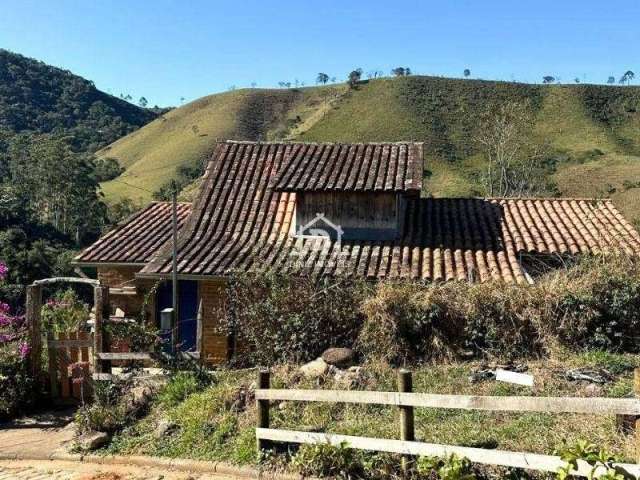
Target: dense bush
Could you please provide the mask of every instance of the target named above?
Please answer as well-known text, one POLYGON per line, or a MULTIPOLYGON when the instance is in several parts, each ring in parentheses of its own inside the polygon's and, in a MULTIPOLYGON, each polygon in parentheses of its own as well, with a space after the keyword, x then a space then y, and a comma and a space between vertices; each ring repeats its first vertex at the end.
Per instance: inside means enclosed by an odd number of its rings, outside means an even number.
POLYGON ((543 275, 532 285, 511 285, 500 282, 473 284, 458 282, 423 284, 403 282, 382 282, 370 286, 335 280, 314 280, 272 274, 256 275, 236 281, 230 291, 231 301, 226 312, 226 327, 242 334, 238 344, 248 350, 250 355, 240 355, 254 363, 267 364, 280 361, 305 361, 316 357, 326 348, 332 346, 355 346, 358 353, 367 359, 381 359, 394 364, 444 358, 495 357, 510 359, 526 356, 542 356, 559 346, 575 349, 606 349, 611 351, 640 352, 640 262, 627 258, 608 257, 581 260, 577 265, 543 275))
POLYGON ((81 327, 89 316, 89 307, 81 301, 77 293, 72 288, 67 290, 58 292, 43 305, 41 313, 43 326, 47 331, 57 334, 62 333, 77 332, 81 327))
MULTIPOLYGON (((24 316, 13 314, 9 305, 0 299, 0 419, 9 418, 27 409, 34 402, 34 383, 29 370, 28 357, 30 350, 24 316)), ((0 285, 4 282, 8 272, 6 265, 0 261, 0 285)))
POLYGON ((249 351, 241 356, 252 363, 267 364, 282 361, 305 361, 318 357, 326 348, 352 344, 362 324, 362 315, 358 307, 368 287, 359 282, 330 279, 315 280, 305 277, 267 273, 248 275, 234 279, 229 288, 229 303, 225 312, 224 328, 230 332, 238 334, 237 343, 239 348, 249 351))

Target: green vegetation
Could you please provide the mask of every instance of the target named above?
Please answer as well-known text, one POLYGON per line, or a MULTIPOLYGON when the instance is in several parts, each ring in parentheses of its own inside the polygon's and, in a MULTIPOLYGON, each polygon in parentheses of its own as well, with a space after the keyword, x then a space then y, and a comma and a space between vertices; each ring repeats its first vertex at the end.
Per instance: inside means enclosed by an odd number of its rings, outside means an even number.
MULTIPOLYGON (((256 370, 218 370, 213 385, 188 395, 183 401, 172 405, 158 399, 148 415, 116 435, 108 449, 109 453, 154 455, 234 462, 240 464, 253 464, 257 461, 254 428, 258 417, 250 387, 255 381, 256 370), (166 435, 157 435, 156 430, 160 422, 169 422, 175 426, 166 435)), ((506 413, 437 409, 416 409, 416 433, 418 441, 533 452, 550 454, 584 439, 602 446, 627 462, 635 456, 633 435, 621 435, 617 430, 614 416, 559 415, 535 413, 506 413)), ((587 396, 593 393, 584 383, 567 381, 562 374, 569 368, 598 366, 589 356, 559 352, 552 358, 527 362, 528 372, 537 379, 534 389, 492 381, 470 382, 468 377, 484 364, 473 362, 430 364, 414 368, 414 391, 450 394, 563 396, 587 396)), ((297 429, 389 438, 399 438, 397 410, 386 406, 285 402, 272 405, 272 424, 274 428, 297 429)), ((339 452, 322 455, 304 448, 296 454, 295 450, 290 452, 294 460, 290 468, 315 466, 320 471, 308 472, 318 474, 336 464, 363 462, 382 471, 392 461, 382 456, 371 458, 358 452, 347 453, 346 461, 339 452)), ((345 389, 345 384, 328 374, 319 381, 302 377, 294 365, 275 366, 272 371, 273 388, 304 388, 345 389)), ((364 363, 362 379, 354 389, 391 391, 396 389, 394 369, 382 362, 364 363)), ((616 376, 615 380, 599 388, 601 396, 628 396, 632 390, 632 371, 626 371, 616 376)), ((618 363, 629 362, 638 366, 638 356, 611 353, 618 363)), ((282 455, 264 460, 282 467, 282 455)))
POLYGON ((241 90, 222 93, 202 98, 162 115, 145 127, 101 150, 98 155, 114 158, 127 170, 116 180, 102 184, 107 200, 113 201, 127 197, 139 203, 150 200, 153 192, 160 190, 173 176, 180 176, 179 167, 201 169, 218 139, 231 139, 266 140, 276 138, 284 138, 318 110, 325 109, 341 91, 342 87, 327 86, 314 88, 271 90, 241 90))
MULTIPOLYGON (((475 138, 483 115, 489 107, 510 102, 529 102, 535 119, 530 141, 541 146, 548 146, 547 182, 554 185, 557 193, 569 196, 597 196, 610 195, 628 218, 634 219, 640 210, 640 189, 623 187, 624 180, 640 178, 640 88, 590 85, 538 85, 414 76, 400 76, 359 82, 350 90, 346 85, 278 90, 240 90, 209 96, 179 108, 101 151, 101 155, 116 158, 127 170, 118 180, 152 191, 158 190, 181 165, 201 165, 218 139, 274 139, 285 138, 307 141, 334 141, 338 142, 415 140, 425 142, 427 176, 424 193, 440 196, 484 195, 480 175, 484 173, 483 160, 475 138), (262 112, 257 129, 241 129, 243 112, 262 112)), ((150 200, 151 194, 115 181, 103 185, 109 202, 128 196, 139 202, 150 200)))
POLYGON ((97 90, 93 83, 72 73, 8 51, 0 48, 0 130, 15 133, 25 132, 36 133, 61 134, 72 138, 72 145, 75 151, 93 152, 142 126, 156 117, 155 113, 132 104, 97 90))
MULTIPOLYGON (((566 348, 576 351, 595 349, 616 352, 640 353, 640 347, 634 333, 640 331, 640 264, 636 259, 608 257, 606 263, 597 258, 582 260, 572 267, 540 275, 534 285, 506 285, 502 282, 422 284, 398 281, 379 282, 375 285, 337 279, 323 279, 319 282, 305 277, 266 273, 257 273, 236 278, 229 290, 229 304, 220 315, 229 331, 236 332, 244 349, 238 360, 250 365, 267 365, 291 361, 297 362, 315 359, 328 347, 338 345, 352 347, 361 357, 370 361, 381 359, 396 366, 409 362, 456 360, 464 358, 500 358, 504 359, 539 358, 552 355, 555 350, 566 348)), ((603 357, 597 360, 604 363, 609 361, 603 357)))
POLYGON ((72 251, 95 239, 105 226, 116 221, 131 209, 120 206, 107 210, 98 187, 99 183, 124 173, 122 167, 114 159, 104 158, 96 161, 92 154, 98 149, 133 131, 155 118, 158 114, 101 92, 91 82, 64 70, 0 49, 0 226, 0 258, 10 267, 7 282, 0 286, 0 298, 16 307, 20 304, 25 284, 38 278, 70 273, 69 261, 72 251))

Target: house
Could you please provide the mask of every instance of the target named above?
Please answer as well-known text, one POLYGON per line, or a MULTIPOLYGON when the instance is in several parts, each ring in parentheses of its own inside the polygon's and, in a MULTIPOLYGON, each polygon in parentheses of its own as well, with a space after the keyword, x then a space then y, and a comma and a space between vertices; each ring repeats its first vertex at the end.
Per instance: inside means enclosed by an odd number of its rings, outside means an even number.
MULTIPOLYGON (((200 351, 200 358, 211 364, 225 361, 231 353, 227 338, 217 327, 220 309, 223 305, 225 284, 231 273, 267 268, 300 274, 425 281, 500 281, 522 283, 533 282, 538 266, 585 254, 613 252, 640 253, 640 236, 608 200, 556 198, 483 199, 479 198, 426 198, 422 195, 423 145, 419 143, 318 144, 314 143, 263 143, 228 141, 217 144, 204 174, 201 190, 193 205, 179 204, 180 225, 177 260, 179 283, 179 335, 184 348, 200 351)), ((112 305, 121 305, 125 311, 141 307, 145 293, 151 297, 145 304, 155 322, 161 309, 171 304, 171 284, 167 281, 153 288, 159 280, 171 278, 172 258, 170 205, 154 202, 75 257, 76 265, 96 267, 98 278, 112 289, 112 305)))

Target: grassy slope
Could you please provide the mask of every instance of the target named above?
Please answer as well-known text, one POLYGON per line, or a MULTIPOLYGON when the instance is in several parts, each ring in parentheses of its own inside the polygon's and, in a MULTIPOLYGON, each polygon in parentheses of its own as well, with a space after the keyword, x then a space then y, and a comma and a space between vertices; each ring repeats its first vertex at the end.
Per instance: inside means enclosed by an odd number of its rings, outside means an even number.
MULTIPOLYGON (((154 455, 230 461, 244 464, 255 462, 255 403, 250 397, 245 407, 236 412, 230 407, 238 397, 240 386, 246 388, 255 381, 255 370, 227 371, 221 370, 216 373, 218 380, 216 385, 191 395, 176 405, 158 401, 149 416, 115 437, 110 453, 154 455), (153 433, 158 421, 167 417, 179 427, 173 434, 158 439, 153 433)), ((635 458, 633 435, 620 435, 616 428, 614 416, 559 415, 535 413, 499 413, 436 409, 416 409, 416 437, 420 441, 551 454, 555 448, 561 448, 564 440, 571 445, 580 439, 589 440, 629 460, 635 458)), ((598 395, 622 398, 632 391, 632 368, 640 361, 637 356, 592 352, 578 355, 572 354, 553 359, 528 362, 529 370, 536 378, 535 389, 491 381, 470 384, 468 374, 481 366, 475 362, 432 365, 414 369, 414 391, 449 394, 566 396, 588 396, 585 383, 566 381, 561 375, 566 369, 585 366, 606 368, 618 374, 615 381, 604 386, 598 395)), ((387 438, 398 438, 397 411, 390 407, 310 403, 283 402, 272 409, 272 424, 274 428, 302 429, 387 438)), ((272 384, 274 388, 346 388, 330 379, 318 386, 316 381, 301 379, 294 366, 274 368, 272 384)), ((395 371, 387 365, 365 364, 366 380, 359 388, 368 390, 395 391, 395 371)))
MULTIPOLYGON (((551 145, 559 159, 553 179, 562 195, 581 196, 611 195, 628 218, 639 216, 640 188, 623 189, 623 180, 640 181, 640 112, 640 87, 542 86, 500 82, 466 81, 427 77, 410 77, 377 80, 360 85, 357 90, 347 91, 344 86, 285 90, 245 90, 206 97, 176 110, 111 146, 102 154, 118 158, 128 170, 121 179, 153 191, 167 180, 177 165, 197 162, 208 154, 216 138, 265 139, 287 138, 311 141, 380 141, 417 140, 425 142, 428 176, 424 190, 436 196, 483 194, 478 180, 482 161, 472 140, 478 124, 479 116, 490 102, 529 99, 536 113, 535 139, 551 145), (248 116, 260 116, 260 123, 249 129, 242 127, 248 116), (192 125, 199 126, 196 134, 192 125)), ((130 196, 142 200, 149 200, 149 195, 112 181, 104 186, 108 199, 130 196)))
POLYGON ((269 138, 271 134, 278 134, 297 124, 296 117, 308 114, 309 109, 314 111, 339 93, 340 88, 327 87, 316 89, 286 90, 242 90, 207 96, 171 111, 150 124, 100 151, 98 155, 115 158, 127 169, 119 179, 103 184, 104 193, 110 202, 127 196, 140 203, 150 200, 150 194, 134 187, 139 187, 149 191, 155 191, 171 178, 178 166, 193 165, 206 159, 218 139, 246 139, 253 140, 269 138))

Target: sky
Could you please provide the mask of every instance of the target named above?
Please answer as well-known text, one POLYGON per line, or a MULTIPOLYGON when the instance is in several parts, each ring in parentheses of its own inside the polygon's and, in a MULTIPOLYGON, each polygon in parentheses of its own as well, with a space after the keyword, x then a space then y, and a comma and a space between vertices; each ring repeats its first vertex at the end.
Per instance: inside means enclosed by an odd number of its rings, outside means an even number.
POLYGON ((129 94, 135 99, 145 95, 151 105, 172 106, 212 93, 251 86, 274 87, 281 81, 314 84, 318 71, 343 81, 351 70, 360 67, 365 73, 376 69, 388 74, 394 66, 408 66, 417 74, 460 77, 466 67, 474 78, 540 82, 543 75, 552 75, 566 82, 604 83, 610 74, 618 78, 629 69, 640 73, 640 0, 573 0, 465 0, 413 1, 397 0, 297 1, 111 0, 0 0, 0 47, 64 68, 95 82, 97 87, 114 95, 129 94))

